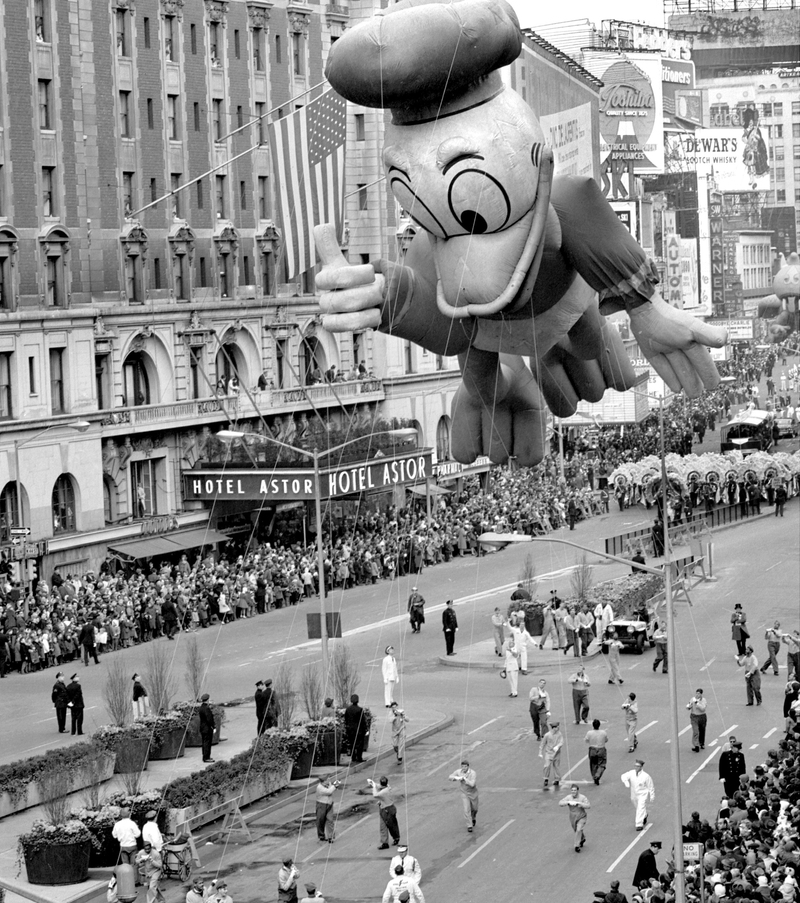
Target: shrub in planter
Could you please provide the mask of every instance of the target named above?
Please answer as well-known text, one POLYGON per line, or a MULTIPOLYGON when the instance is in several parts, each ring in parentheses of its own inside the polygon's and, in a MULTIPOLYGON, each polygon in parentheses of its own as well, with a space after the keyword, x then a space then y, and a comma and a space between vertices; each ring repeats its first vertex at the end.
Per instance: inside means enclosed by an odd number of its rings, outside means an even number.
POLYGON ((93 736, 94 742, 108 749, 116 751, 131 740, 147 739, 149 743, 149 759, 170 758, 183 755, 183 742, 189 719, 188 712, 174 711, 160 715, 150 715, 122 727, 107 724, 98 729, 93 736), (173 737, 178 733, 177 744, 173 749, 173 737))
POLYGON ((99 760, 108 758, 108 750, 89 741, 53 750, 47 753, 0 766, 0 801, 3 801, 3 795, 7 793, 8 811, 0 813, 4 815, 23 807, 32 785, 38 785, 49 774, 57 773, 62 776, 62 786, 70 791, 88 784, 83 782, 82 771, 86 772, 85 780, 90 781, 92 768, 99 760))
POLYGON ((311 737, 313 752, 313 766, 335 766, 339 764, 339 757, 342 751, 342 741, 344 733, 344 723, 342 715, 304 722, 304 726, 311 737))
POLYGON ((120 817, 120 813, 123 808, 129 808, 132 818, 141 828, 145 822, 145 814, 154 808, 158 813, 157 822, 163 834, 166 827, 166 811, 162 808, 160 791, 149 791, 133 796, 120 791, 108 796, 98 809, 85 808, 73 809, 71 813, 72 818, 83 823, 91 835, 92 845, 89 868, 110 867, 116 865, 119 854, 119 844, 112 836, 113 827, 120 817))
POLYGON ((81 883, 87 879, 92 842, 90 833, 81 821, 71 820, 61 824, 49 824, 37 820, 28 831, 18 837, 18 861, 20 865, 24 859, 29 883, 33 884, 55 886, 81 883))
MULTIPOLYGON (((199 703, 185 702, 178 702, 173 705, 172 711, 181 713, 187 720, 185 747, 202 747, 202 741, 199 729, 199 703)), ((220 740, 220 732, 225 719, 225 708, 219 704, 209 703, 215 720, 215 727, 212 739, 212 745, 218 744, 220 740)))

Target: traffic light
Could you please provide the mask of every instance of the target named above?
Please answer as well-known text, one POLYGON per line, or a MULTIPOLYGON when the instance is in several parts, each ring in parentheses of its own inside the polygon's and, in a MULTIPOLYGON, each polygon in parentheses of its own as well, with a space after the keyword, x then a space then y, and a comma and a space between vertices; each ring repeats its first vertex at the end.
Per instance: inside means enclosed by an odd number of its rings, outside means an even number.
POLYGON ((10 563, 10 577, 13 582, 20 582, 21 578, 20 567, 20 561, 14 561, 10 563))
POLYGON ((38 576, 38 567, 36 559, 30 559, 26 562, 27 566, 27 579, 28 583, 32 583, 37 580, 38 576))

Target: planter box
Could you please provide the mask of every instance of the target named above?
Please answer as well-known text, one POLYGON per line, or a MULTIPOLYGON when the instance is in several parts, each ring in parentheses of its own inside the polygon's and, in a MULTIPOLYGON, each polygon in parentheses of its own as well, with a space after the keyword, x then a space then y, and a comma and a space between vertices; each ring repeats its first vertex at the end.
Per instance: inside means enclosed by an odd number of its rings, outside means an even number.
MULTIPOLYGON (((202 747, 202 741, 199 729, 199 715, 195 714, 190 720, 186 732, 185 747, 202 747)), ((220 741, 220 735, 222 724, 222 717, 219 716, 215 709, 214 713, 216 725, 213 733, 212 742, 212 746, 217 745, 220 741)))
POLYGON ((33 851, 25 851, 24 857, 29 884, 55 886, 78 884, 88 879, 88 875, 91 841, 84 841, 78 843, 58 845, 53 845, 33 851))
MULTIPOLYGON (((96 782, 101 783, 110 779, 114 773, 115 753, 109 752, 100 756, 97 772, 92 775, 90 767, 78 769, 72 773, 64 775, 63 793, 67 794, 87 788, 96 782)), ((20 811, 41 805, 43 801, 38 783, 34 782, 28 784, 23 794, 13 798, 7 793, 0 794, 0 819, 20 811)))
POLYGON ((299 753, 294 761, 291 773, 291 780, 296 780, 306 778, 310 776, 314 757, 314 749, 311 747, 299 753))
POLYGON ((119 774, 139 773, 146 770, 150 751, 150 740, 146 738, 130 738, 122 741, 117 749, 114 773, 119 774))
POLYGON ((151 745, 149 755, 149 760, 169 760, 184 757, 186 732, 183 728, 178 728, 168 732, 164 732, 162 745, 158 747, 151 745))
POLYGON ((280 770, 266 771, 249 779, 239 794, 214 797, 200 804, 183 808, 169 808, 167 812, 166 831, 170 833, 178 833, 180 826, 186 825, 193 831, 197 828, 210 823, 224 816, 231 801, 235 800, 241 809, 288 786, 292 767, 291 763, 280 770))
POLYGON ((342 752, 342 734, 338 731, 321 731, 317 735, 314 747, 314 766, 324 767, 329 766, 338 766, 340 756, 342 752))

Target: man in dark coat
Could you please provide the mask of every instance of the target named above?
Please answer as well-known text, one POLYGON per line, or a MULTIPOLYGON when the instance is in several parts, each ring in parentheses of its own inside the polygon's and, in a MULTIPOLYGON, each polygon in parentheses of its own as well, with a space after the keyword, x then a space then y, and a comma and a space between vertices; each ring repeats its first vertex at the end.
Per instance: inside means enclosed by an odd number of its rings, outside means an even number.
POLYGON ((745 758, 741 751, 742 745, 741 741, 737 741, 735 737, 730 737, 730 749, 722 751, 719 761, 719 780, 724 783, 725 795, 730 799, 739 787, 739 776, 747 772, 745 758))
POLYGON ((167 598, 161 605, 161 612, 164 625, 164 633, 170 641, 174 639, 173 634, 177 631, 178 613, 175 604, 171 599, 167 598))
POLYGON ((363 749, 364 739, 367 732, 367 724, 363 708, 359 706, 359 697, 356 693, 351 698, 351 703, 345 710, 344 716, 347 739, 351 752, 351 763, 363 762, 363 749))
POLYGON ((78 674, 71 675, 71 681, 66 689, 71 716, 71 735, 83 735, 84 700, 78 674))
POLYGON ((63 672, 58 672, 51 693, 51 699, 55 707, 58 727, 58 733, 66 733, 66 717, 69 698, 66 685, 63 679, 64 677, 63 672))
POLYGON ((663 844, 659 841, 651 841, 648 849, 642 852, 638 858, 637 865, 633 878, 633 886, 638 889, 643 881, 648 883, 651 878, 659 879, 659 871, 656 860, 656 856, 660 851, 663 844))
POLYGON ((256 690, 254 695, 254 699, 256 708, 257 728, 257 736, 262 733, 266 726, 265 720, 267 712, 267 702, 264 681, 260 680, 256 684, 256 690))
POLYGON ((215 720, 213 712, 208 704, 209 694, 203 694, 201 697, 201 705, 198 712, 200 723, 199 728, 201 736, 202 748, 202 758, 204 763, 209 763, 214 761, 211 757, 211 751, 213 735, 215 727, 215 720))
POLYGON ((449 656, 455 655, 454 649, 455 633, 458 628, 458 623, 456 614, 453 607, 453 600, 448 598, 445 608, 442 613, 443 630, 446 644, 446 654, 449 656))
POLYGON ((272 679, 267 679, 264 681, 263 702, 265 707, 264 728, 269 728, 276 727, 278 723, 278 717, 280 713, 280 705, 278 697, 274 690, 272 679))
POLYGON ((89 666, 89 659, 90 655, 93 657, 95 664, 99 664, 97 653, 96 640, 94 625, 90 622, 84 622, 80 629, 78 640, 83 649, 83 655, 85 666, 89 666))

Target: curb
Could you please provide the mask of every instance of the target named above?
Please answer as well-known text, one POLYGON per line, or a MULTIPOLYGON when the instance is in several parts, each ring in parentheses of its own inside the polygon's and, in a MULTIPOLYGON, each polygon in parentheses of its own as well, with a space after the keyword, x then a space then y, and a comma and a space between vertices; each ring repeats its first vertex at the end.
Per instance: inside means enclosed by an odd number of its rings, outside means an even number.
MULTIPOLYGON (((438 658, 438 663, 444 666, 452 668, 474 669, 498 672, 504 668, 502 661, 473 661, 466 659, 454 661, 449 657, 443 656, 438 658)), ((528 668, 528 673, 552 669, 558 663, 559 659, 552 659, 548 662, 537 662, 531 658, 531 653, 529 653, 528 668)), ((576 659, 580 662, 586 662, 600 654, 600 648, 576 659)), ((565 659, 571 662, 575 661, 575 656, 569 656, 565 659)))

